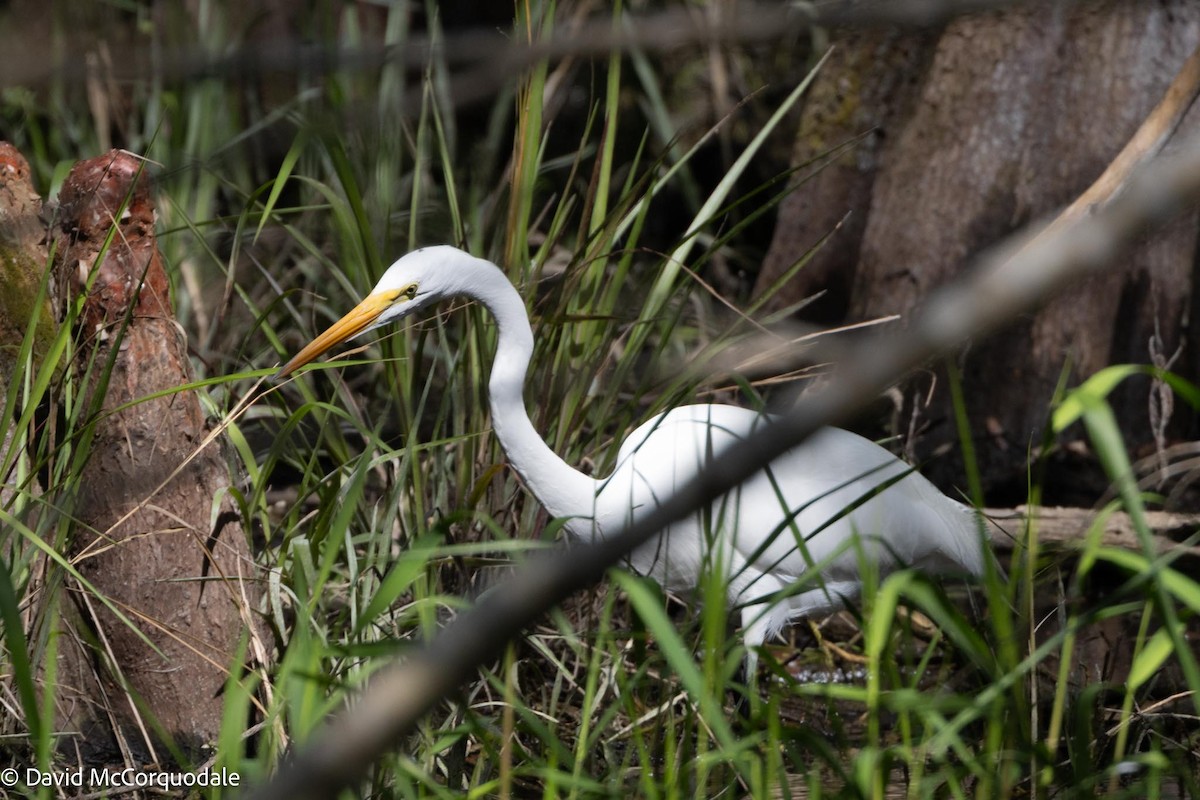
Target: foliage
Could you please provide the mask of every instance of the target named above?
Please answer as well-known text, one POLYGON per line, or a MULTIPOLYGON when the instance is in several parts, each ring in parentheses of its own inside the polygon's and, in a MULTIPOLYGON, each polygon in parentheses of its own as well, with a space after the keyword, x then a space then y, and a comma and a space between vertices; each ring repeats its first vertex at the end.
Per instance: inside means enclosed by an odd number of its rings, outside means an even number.
MULTIPOLYGON (((235 496, 264 571, 267 619, 280 652, 269 671, 232 665, 217 764, 259 779, 385 663, 437 627, 532 551, 549 546, 557 529, 508 469, 489 427, 485 386, 496 331, 479 309, 451 309, 354 348, 278 387, 266 380, 275 365, 354 304, 395 256, 421 244, 450 241, 503 264, 531 308, 538 344, 528 395, 534 422, 565 460, 604 473, 624 432, 649 415, 702 392, 762 404, 753 382, 709 377, 714 359, 759 327, 744 296, 720 296, 705 279, 758 257, 747 231, 786 192, 787 173, 757 184, 746 171, 770 126, 712 182, 692 170, 711 138, 673 139, 661 66, 642 53, 590 63, 541 62, 510 78, 489 108, 456 108, 446 53, 437 50, 419 75, 397 62, 245 79, 145 80, 128 87, 121 141, 159 164, 160 242, 172 270, 180 319, 190 333, 213 417, 228 435, 243 475, 235 496), (256 701, 265 707, 260 726, 244 737, 246 710, 256 701), (586 99, 569 126, 562 105, 580 92, 586 99)), ((1200 678, 1187 638, 1187 621, 1200 606, 1200 585, 1168 557, 1103 547, 1098 523, 1073 569, 1039 551, 1034 530, 1019 544, 1007 575, 995 568, 964 598, 914 573, 886 577, 842 625, 839 650, 817 651, 818 666, 848 651, 865 665, 866 683, 798 683, 779 662, 748 691, 721 586, 703 586, 687 609, 628 574, 558 610, 444 705, 359 788, 369 796, 681 796, 988 797, 1084 795, 1150 796, 1175 787, 1197 795, 1193 715, 1200 678), (1107 684, 1073 658, 1095 627, 1111 620, 1133 633, 1128 681, 1107 684), (1117 588, 1097 593, 1089 580, 1103 567, 1117 588)), ((1 457, 8 494, 0 511, 0 597, 9 761, 48 767, 53 759, 53 619, 70 564, 57 555, 71 525, 61 501, 86 447, 87 407, 68 405, 61 450, 38 450, 34 409, 51 389, 71 397, 72 385, 53 386, 54 365, 70 356, 70 338, 61 333, 41 364, 31 358, 32 329, 4 402, 16 435, 1 457)), ((30 157, 45 187, 52 188, 72 159, 96 151, 112 131, 92 129, 68 78, 38 93, 9 90, 0 105, 6 132, 30 157)), ((305 18, 306 36, 350 48, 405 48, 418 18, 435 43, 442 37, 435 3, 414 16, 404 4, 385 6, 374 18, 335 3, 305 18)), ((1145 536, 1145 496, 1130 483, 1127 457, 1103 399, 1112 382, 1067 394, 1055 424, 1084 419, 1120 499, 1145 536)), ((214 54, 244 41, 233 5, 209 1, 152 23, 159 36, 214 54)), ((578 21, 585 6, 518 2, 510 37, 534 42, 578 21)), ((774 127, 799 94, 771 94, 774 127)), ((744 109, 717 123, 710 136, 726 136, 744 109)))

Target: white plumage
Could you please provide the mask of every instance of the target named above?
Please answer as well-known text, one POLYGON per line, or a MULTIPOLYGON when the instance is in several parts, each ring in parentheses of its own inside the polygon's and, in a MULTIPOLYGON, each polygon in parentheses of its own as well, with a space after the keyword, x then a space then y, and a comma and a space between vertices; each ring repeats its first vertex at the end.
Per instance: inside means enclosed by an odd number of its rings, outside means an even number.
MULTIPOLYGON (((793 618, 835 611, 859 591, 861 559, 866 559, 882 574, 908 565, 934 572, 982 573, 985 559, 973 511, 943 495, 927 480, 883 448, 856 434, 827 427, 774 461, 771 465, 705 511, 675 525, 631 554, 630 566, 676 592, 694 589, 703 570, 717 570, 728 583, 728 600, 739 607, 752 666, 754 649, 793 618), (772 596, 799 582, 806 573, 806 586, 794 594, 768 603, 772 596)), ((413 251, 394 263, 363 302, 307 346, 280 370, 281 378, 347 338, 411 314, 438 300, 461 295, 480 301, 495 317, 500 334, 489 386, 493 427, 512 465, 552 516, 566 519, 569 535, 580 540, 609 535, 668 495, 714 459, 719 466, 722 451, 769 419, 754 411, 730 405, 692 405, 675 408, 640 425, 622 444, 613 474, 602 478, 587 477, 557 456, 533 428, 524 405, 523 388, 534 342, 523 300, 498 267, 447 245, 413 251)))

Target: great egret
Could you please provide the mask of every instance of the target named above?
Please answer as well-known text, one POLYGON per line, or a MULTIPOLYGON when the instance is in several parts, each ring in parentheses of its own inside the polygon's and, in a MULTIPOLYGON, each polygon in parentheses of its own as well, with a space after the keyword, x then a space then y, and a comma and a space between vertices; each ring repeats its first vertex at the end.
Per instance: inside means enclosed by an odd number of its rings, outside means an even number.
MULTIPOLYGON (((674 591, 694 590, 704 569, 718 569, 727 582, 730 605, 740 605, 751 676, 756 662, 755 649, 796 617, 831 613, 860 592, 860 564, 871 563, 881 575, 902 566, 980 574, 985 560, 973 511, 949 498, 887 450, 858 435, 827 427, 771 463, 768 468, 688 521, 680 522, 630 555, 630 567, 674 591), (785 593, 801 580, 811 581, 812 588, 785 593)), ((582 541, 614 532, 722 454, 722 450, 769 419, 758 412, 730 405, 679 406, 642 424, 622 443, 613 473, 596 479, 571 467, 550 449, 533 427, 524 405, 523 388, 534 344, 525 304, 499 267, 447 245, 415 250, 396 261, 362 302, 295 355, 276 375, 284 377, 338 344, 374 328, 404 318, 439 300, 461 295, 481 302, 498 324, 498 345, 488 386, 493 427, 512 465, 552 516, 564 519, 569 536, 582 541)))

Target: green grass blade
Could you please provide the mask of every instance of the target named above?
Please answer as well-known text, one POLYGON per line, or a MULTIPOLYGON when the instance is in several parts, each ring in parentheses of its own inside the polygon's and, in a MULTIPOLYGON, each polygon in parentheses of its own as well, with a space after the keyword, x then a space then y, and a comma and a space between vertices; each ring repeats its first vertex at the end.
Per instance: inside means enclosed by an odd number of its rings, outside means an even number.
POLYGON ((12 583, 9 563, 0 557, 0 619, 4 626, 3 637, 9 653, 8 661, 31 740, 35 745, 43 739, 42 720, 34 678, 34 671, 27 644, 17 595, 12 583))
POLYGON ((674 625, 664 612, 661 602, 654 592, 649 590, 641 579, 624 572, 615 571, 610 574, 615 583, 629 596, 631 605, 645 622, 649 631, 653 634, 664 657, 679 677, 685 690, 700 709, 718 742, 724 748, 733 752, 735 739, 726 719, 723 710, 704 681, 703 676, 692 654, 680 637, 674 625))

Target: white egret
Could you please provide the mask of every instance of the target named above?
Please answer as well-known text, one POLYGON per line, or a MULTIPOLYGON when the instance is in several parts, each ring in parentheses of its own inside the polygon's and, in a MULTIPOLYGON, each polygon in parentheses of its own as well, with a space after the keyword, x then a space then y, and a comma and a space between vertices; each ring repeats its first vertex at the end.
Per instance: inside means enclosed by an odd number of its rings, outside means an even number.
MULTIPOLYGON (((860 592, 860 564, 869 563, 882 575, 906 565, 930 570, 982 574, 984 556, 973 510, 947 497, 890 452, 861 436, 827 427, 771 463, 768 468, 702 513, 674 526, 630 555, 629 566, 674 591, 694 590, 704 569, 718 569, 728 584, 729 603, 740 607, 751 676, 756 662, 754 649, 796 617, 832 613, 860 592), (785 590, 803 580, 811 587, 788 595, 785 590)), ((564 519, 569 536, 581 540, 607 536, 663 498, 768 418, 754 411, 730 405, 690 405, 675 408, 642 424, 621 444, 614 472, 605 478, 592 478, 570 466, 550 449, 531 424, 522 393, 534 342, 525 305, 513 285, 496 265, 446 245, 413 251, 392 264, 366 299, 299 352, 277 374, 282 378, 343 341, 450 297, 464 296, 481 302, 497 320, 498 344, 489 384, 492 425, 512 465, 552 516, 564 519)))

